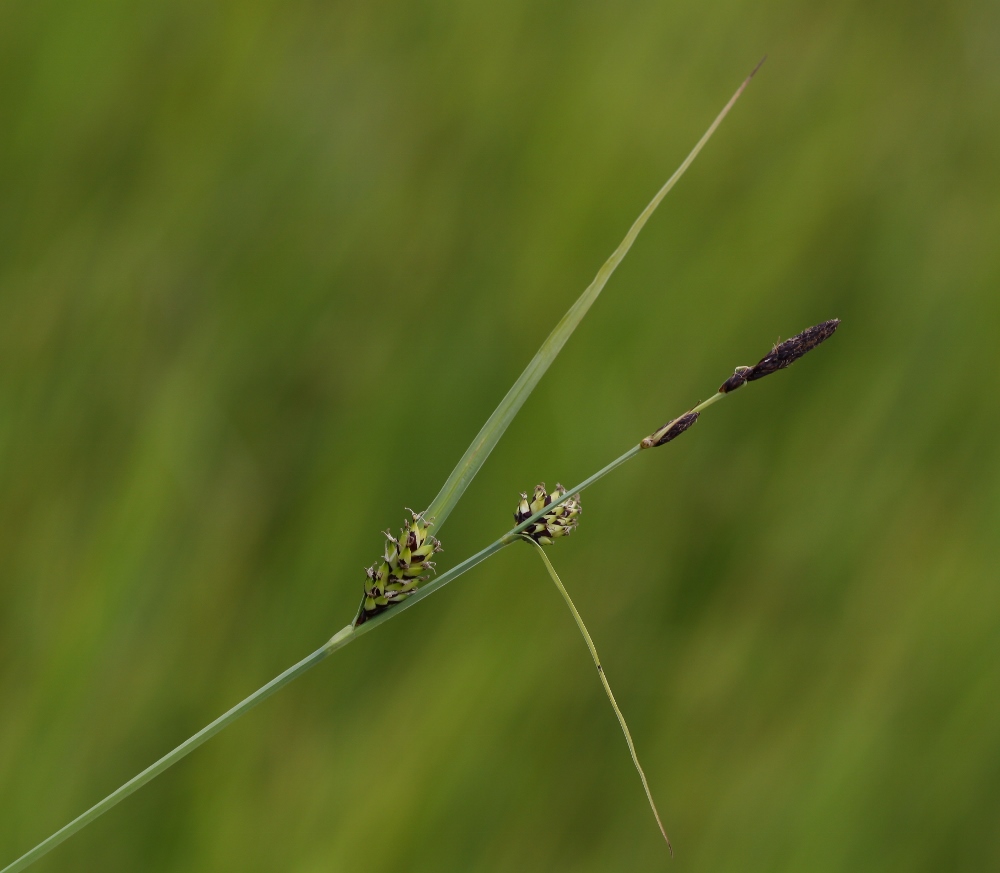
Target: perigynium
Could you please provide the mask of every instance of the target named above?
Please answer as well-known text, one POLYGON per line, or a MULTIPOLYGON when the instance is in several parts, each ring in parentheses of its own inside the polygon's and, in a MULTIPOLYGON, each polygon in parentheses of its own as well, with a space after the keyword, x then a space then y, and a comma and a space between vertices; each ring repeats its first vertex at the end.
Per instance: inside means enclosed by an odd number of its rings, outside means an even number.
POLYGON ((554 540, 571 534, 579 524, 582 507, 578 493, 570 496, 565 502, 559 502, 569 493, 561 484, 557 484, 552 493, 548 493, 543 482, 536 486, 530 504, 526 493, 522 493, 518 506, 514 513, 515 524, 520 524, 536 513, 554 504, 553 508, 523 532, 523 536, 543 545, 551 544, 554 540))
POLYGON ((429 533, 432 521, 425 519, 424 514, 407 510, 411 517, 405 521, 399 537, 394 537, 388 530, 383 533, 387 541, 383 558, 365 570, 367 577, 364 584, 364 597, 354 624, 358 626, 380 612, 402 601, 417 589, 420 583, 428 580, 435 567, 430 558, 442 549, 438 540, 429 533))
POLYGON ((743 385, 784 368, 833 334, 838 322, 829 320, 778 345, 755 366, 738 368, 714 396, 669 422, 573 488, 556 487, 550 494, 541 487, 529 502, 526 494, 517 509, 515 527, 493 542, 434 579, 431 558, 441 548, 436 538, 447 518, 509 424, 605 286, 653 212, 698 155, 749 83, 753 73, 743 82, 689 154, 644 209, 594 279, 565 314, 471 444, 425 512, 410 514, 399 537, 388 534, 383 556, 365 572, 363 601, 354 619, 316 650, 269 682, 6 867, 0 873, 15 873, 25 868, 123 800, 275 692, 347 644, 409 608, 510 544, 525 538, 539 549, 554 582, 561 592, 589 646, 609 698, 617 714, 658 823, 666 837, 627 728, 608 685, 589 634, 541 547, 571 533, 578 523, 581 510, 579 495, 588 487, 647 448, 664 445, 692 427, 704 409, 743 385), (428 531, 433 523, 435 536, 428 531))

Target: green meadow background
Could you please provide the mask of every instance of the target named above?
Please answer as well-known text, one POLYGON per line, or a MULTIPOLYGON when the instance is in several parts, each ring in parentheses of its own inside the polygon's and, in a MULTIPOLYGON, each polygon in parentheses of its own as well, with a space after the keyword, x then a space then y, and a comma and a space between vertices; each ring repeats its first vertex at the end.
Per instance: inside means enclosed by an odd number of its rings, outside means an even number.
POLYGON ((684 439, 641 457, 585 493, 582 528, 549 552, 589 623, 678 853, 671 864, 582 641, 535 554, 512 547, 416 608, 338 653, 38 863, 40 871, 981 871, 1000 867, 1000 6, 994 2, 596 2, 404 0, 359 3, 13 0, 0 5, 0 866, 9 862, 349 622, 384 529, 429 503, 463 450, 546 335, 761 55, 770 59, 692 169, 666 201, 443 528, 445 569, 507 530, 520 490, 581 480, 787 336, 828 317, 844 320, 835 338, 793 368, 715 405, 684 439))

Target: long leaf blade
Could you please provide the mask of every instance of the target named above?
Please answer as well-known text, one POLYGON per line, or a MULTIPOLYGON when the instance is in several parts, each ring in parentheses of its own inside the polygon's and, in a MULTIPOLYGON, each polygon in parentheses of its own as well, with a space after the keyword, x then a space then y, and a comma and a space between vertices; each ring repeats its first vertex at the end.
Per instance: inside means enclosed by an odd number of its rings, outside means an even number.
POLYGON ((433 520, 438 531, 519 410, 597 298, 656 208, 683 175, 712 136, 762 64, 763 59, 740 86, 675 172, 660 189, 634 222, 618 247, 601 267, 592 281, 559 322, 472 442, 427 510, 425 515, 433 520))

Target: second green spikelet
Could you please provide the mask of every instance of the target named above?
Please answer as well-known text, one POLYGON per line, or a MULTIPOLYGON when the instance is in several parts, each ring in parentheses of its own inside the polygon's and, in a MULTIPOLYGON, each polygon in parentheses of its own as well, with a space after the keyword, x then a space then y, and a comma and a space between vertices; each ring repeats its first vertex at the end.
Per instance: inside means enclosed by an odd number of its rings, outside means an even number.
POLYGON ((425 520, 424 515, 410 511, 411 519, 405 521, 399 537, 393 537, 390 531, 383 532, 387 540, 383 560, 366 569, 365 596, 354 625, 359 625, 377 613, 402 600, 415 591, 419 583, 430 577, 426 574, 433 571, 435 565, 430 559, 433 554, 442 550, 439 541, 428 533, 432 522, 425 520))
MULTIPOLYGON (((544 515, 522 533, 542 545, 548 545, 555 539, 571 534, 579 524, 579 518, 582 511, 582 506, 578 495, 574 495, 544 515)), ((529 504, 527 493, 522 493, 520 502, 514 514, 515 523, 519 525, 554 501, 558 500, 566 494, 566 489, 559 483, 550 495, 547 491, 543 482, 535 487, 533 498, 529 504)))

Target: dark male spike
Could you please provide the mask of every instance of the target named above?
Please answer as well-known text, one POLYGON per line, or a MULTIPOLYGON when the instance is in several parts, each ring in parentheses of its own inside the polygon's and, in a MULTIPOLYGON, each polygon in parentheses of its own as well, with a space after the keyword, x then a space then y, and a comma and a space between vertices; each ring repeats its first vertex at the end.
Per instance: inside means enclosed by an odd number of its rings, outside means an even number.
POLYGON ((809 328, 785 341, 778 344, 745 375, 745 381, 754 381, 786 367, 819 345, 833 335, 840 323, 840 319, 832 319, 809 328))

